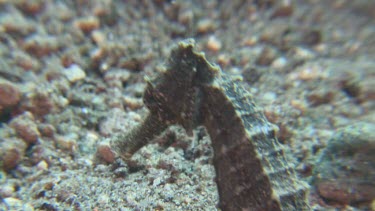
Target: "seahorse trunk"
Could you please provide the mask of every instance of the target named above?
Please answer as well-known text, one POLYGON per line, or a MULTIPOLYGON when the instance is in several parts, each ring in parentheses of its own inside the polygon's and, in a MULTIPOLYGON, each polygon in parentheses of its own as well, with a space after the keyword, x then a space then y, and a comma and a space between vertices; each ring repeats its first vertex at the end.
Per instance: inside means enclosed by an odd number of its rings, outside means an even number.
POLYGON ((285 210, 290 211, 294 210, 298 211, 309 210, 306 200, 307 187, 297 180, 292 164, 286 160, 282 147, 278 142, 275 136, 275 127, 267 121, 262 112, 253 102, 250 93, 237 84, 228 77, 222 74, 222 77, 217 77, 212 83, 207 85, 202 88, 203 92, 202 112, 204 117, 204 124, 207 129, 212 141, 212 145, 214 149, 214 163, 220 199, 220 208, 225 211, 246 210, 272 211, 285 210))

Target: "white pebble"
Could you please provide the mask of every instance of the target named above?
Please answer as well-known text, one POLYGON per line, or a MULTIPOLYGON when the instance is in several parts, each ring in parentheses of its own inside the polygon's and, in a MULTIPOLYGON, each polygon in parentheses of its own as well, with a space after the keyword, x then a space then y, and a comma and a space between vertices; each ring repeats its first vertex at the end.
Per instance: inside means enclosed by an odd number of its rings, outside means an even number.
POLYGON ((16 198, 10 197, 6 198, 5 199, 4 197, 3 202, 6 206, 10 208, 10 210, 21 210, 22 206, 22 204, 23 204, 21 200, 16 198))
POLYGON ((274 69, 279 69, 284 68, 287 64, 287 59, 284 57, 280 57, 278 58, 272 62, 271 67, 276 68, 274 69))
POLYGON ((84 79, 86 76, 86 74, 79 65, 73 64, 66 68, 64 70, 64 74, 70 82, 75 82, 84 79))
POLYGON ((45 161, 43 160, 39 162, 36 167, 37 167, 38 170, 47 170, 48 168, 48 163, 45 161))

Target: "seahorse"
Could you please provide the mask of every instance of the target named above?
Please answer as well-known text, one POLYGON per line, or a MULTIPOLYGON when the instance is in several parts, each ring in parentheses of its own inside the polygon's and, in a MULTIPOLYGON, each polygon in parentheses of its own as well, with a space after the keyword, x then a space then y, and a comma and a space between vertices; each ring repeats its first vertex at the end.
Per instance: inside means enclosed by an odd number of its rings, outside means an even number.
POLYGON ((160 134, 170 125, 178 124, 184 127, 189 135, 196 126, 203 125, 206 129, 210 137, 214 151, 214 164, 219 195, 219 206, 222 211, 249 210, 259 211, 296 210, 310 210, 307 199, 308 185, 298 179, 294 169, 293 163, 288 160, 283 148, 276 137, 277 126, 269 123, 259 107, 255 105, 252 95, 243 87, 239 81, 224 73, 218 66, 207 61, 204 54, 194 50, 194 40, 190 39, 180 42, 172 51, 166 67, 157 77, 147 80, 147 86, 143 98, 145 104, 150 111, 144 122, 127 134, 113 142, 114 149, 125 159, 129 159, 132 155, 156 136, 160 134))

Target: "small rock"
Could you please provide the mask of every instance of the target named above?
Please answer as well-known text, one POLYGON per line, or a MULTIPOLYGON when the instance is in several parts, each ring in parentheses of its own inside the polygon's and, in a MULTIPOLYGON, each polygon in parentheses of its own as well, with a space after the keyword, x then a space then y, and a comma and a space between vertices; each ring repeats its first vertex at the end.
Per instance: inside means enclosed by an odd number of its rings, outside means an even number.
POLYGON ((26 112, 21 115, 20 115, 15 118, 10 122, 10 126, 16 131, 17 135, 21 138, 28 144, 35 144, 38 140, 40 136, 40 133, 38 129, 36 124, 35 124, 33 115, 29 112, 26 112))
POLYGON ((288 81, 290 81, 292 82, 296 80, 310 81, 312 80, 323 79, 327 78, 327 74, 322 67, 315 65, 304 65, 304 66, 299 68, 293 72, 291 72, 288 76, 288 81))
POLYGON ((54 36, 47 36, 35 35, 28 38, 27 38, 23 45, 24 50, 30 54, 39 57, 45 56, 58 51, 60 47, 60 44, 58 39, 54 36))
POLYGON ((94 15, 100 19, 100 23, 102 23, 105 25, 112 26, 122 19, 119 18, 119 12, 116 7, 117 4, 115 2, 111 1, 97 1, 99 2, 95 2, 93 7, 92 12, 94 15))
POLYGON ((2 199, 2 202, 5 203, 10 210, 21 210, 21 209, 23 205, 22 201, 19 199, 11 197, 6 198, 2 199))
POLYGON ((73 83, 83 79, 86 77, 86 73, 85 72, 80 66, 76 64, 72 64, 67 68, 64 69, 64 74, 69 81, 73 83))
POLYGON ((272 62, 271 67, 277 69, 281 69, 287 66, 288 62, 288 60, 284 57, 280 57, 276 59, 272 62))
POLYGON ((253 46, 258 43, 259 38, 255 36, 250 36, 252 37, 248 37, 243 40, 242 45, 245 46, 253 46))
POLYGON ((334 94, 332 91, 324 89, 319 89, 311 92, 307 98, 311 105, 316 106, 323 104, 327 104, 328 103, 332 100, 333 100, 334 94))
POLYGON ((7 206, 8 210, 15 210, 30 211, 34 211, 34 207, 30 204, 28 203, 24 203, 19 199, 11 197, 6 198, 2 199, 2 202, 7 206))
POLYGON ((219 51, 221 49, 222 45, 221 41, 219 40, 214 36, 210 36, 207 43, 207 48, 212 51, 215 52, 219 51))
POLYGON ((264 70, 261 68, 249 67, 245 67, 244 71, 243 71, 242 75, 244 79, 244 80, 250 84, 252 84, 258 81, 263 74, 264 74, 264 70))
POLYGON ((2 155, 1 154, 2 162, 2 166, 4 169, 5 170, 11 170, 15 168, 19 163, 22 159, 23 156, 21 151, 15 148, 12 148, 8 150, 2 155))
POLYGON ((307 109, 307 106, 305 102, 297 99, 294 99, 290 101, 290 106, 299 111, 301 115, 302 114, 305 113, 307 109))
POLYGON ((21 94, 19 90, 16 86, 9 82, 1 81, 0 84, 0 111, 5 108, 8 108, 14 106, 18 104, 21 98, 21 94))
POLYGON ((45 115, 48 114, 56 109, 56 106, 54 100, 51 95, 47 90, 43 89, 39 89, 34 92, 30 93, 28 93, 25 97, 23 101, 21 101, 21 110, 25 110, 29 111, 36 117, 40 117, 45 115))
POLYGON ((277 53, 275 49, 268 47, 264 47, 262 51, 258 57, 255 62, 257 65, 266 66, 268 66, 276 59, 277 53))
MULTIPOLYGON (((25 142, 20 139, 19 139, 13 138, 15 139, 5 139, 1 142, 0 143, 0 166, 3 170, 8 171, 14 169, 20 163, 24 156, 27 146, 25 142)), ((1 177, 1 173, 0 176, 1 177)))
POLYGON ((53 15, 58 19, 65 22, 73 18, 74 16, 74 12, 63 2, 60 1, 55 3, 53 7, 50 8, 54 10, 53 13, 53 15))
POLYGON ((225 68, 226 67, 230 64, 231 61, 229 56, 225 54, 220 54, 219 56, 218 54, 217 62, 220 66, 225 68))
POLYGON ((293 51, 294 55, 294 59, 308 60, 314 58, 316 56, 314 52, 308 49, 300 47, 295 47, 293 51))
POLYGON ((266 102, 268 104, 272 104, 277 98, 277 94, 274 92, 267 92, 263 94, 262 100, 266 102))
POLYGON ((293 135, 293 129, 291 127, 284 123, 281 123, 277 125, 279 129, 276 134, 277 136, 277 137, 282 144, 284 144, 289 140, 290 140, 293 135))
POLYGON ((64 150, 66 150, 72 152, 76 151, 78 147, 78 146, 75 139, 69 137, 57 136, 56 135, 55 140, 56 142, 58 147, 64 150))
POLYGON ((278 24, 270 27, 266 27, 260 36, 258 42, 262 42, 274 44, 280 44, 280 38, 282 38, 288 29, 287 25, 283 24, 278 24))
POLYGON ((36 72, 41 69, 41 65, 39 61, 23 51, 17 51, 13 54, 15 54, 15 56, 14 60, 17 65, 18 66, 22 68, 26 71, 31 71, 29 70, 36 72))
POLYGON ((92 16, 88 17, 86 17, 78 19, 79 20, 74 21, 73 26, 81 30, 85 33, 88 33, 99 28, 100 24, 100 20, 96 17, 92 16))
POLYGON ((354 206, 358 203, 366 203, 370 204, 375 197, 375 168, 374 164, 375 158, 375 139, 372 137, 375 130, 375 124, 363 122, 359 122, 338 130, 329 141, 327 147, 323 152, 316 165, 314 171, 314 181, 320 196, 327 200, 337 202, 343 205, 350 205, 354 206))
POLYGON ((0 24, 6 33, 13 34, 22 35, 24 36, 29 34, 35 31, 36 28, 34 23, 31 21, 27 19, 22 15, 18 13, 15 12, 10 15, 3 15, 0 20, 0 24))
POLYGON ((41 134, 46 137, 52 138, 54 135, 56 131, 55 127, 53 125, 49 124, 40 124, 38 128, 41 134))
POLYGON ((17 5, 18 8, 24 12, 29 15, 35 15, 41 12, 44 8, 45 1, 41 0, 31 0, 27 1, 17 1, 16 5, 17 5))
POLYGON ((27 204, 23 204, 22 209, 24 211, 34 211, 34 209, 33 205, 29 204, 31 203, 25 203, 27 204))
POLYGON ((104 78, 105 81, 109 86, 114 87, 123 88, 123 84, 124 84, 130 79, 131 75, 131 74, 128 70, 124 69, 114 69, 106 72, 104 78))
POLYGON ((106 204, 110 203, 110 197, 106 194, 101 194, 100 196, 99 194, 98 200, 97 200, 99 204, 108 205, 106 204))
POLYGON ((131 97, 126 97, 125 95, 123 99, 125 104, 125 105, 132 110, 135 110, 141 108, 144 104, 142 99, 135 98, 131 97))
POLYGON ((194 14, 192 10, 190 9, 183 11, 178 14, 178 22, 184 25, 190 25, 192 23, 194 18, 194 14))
POLYGON ((0 197, 3 198, 11 197, 14 193, 15 191, 15 187, 12 185, 6 184, 8 185, 1 186, 0 189, 0 197))
POLYGON ((127 114, 122 110, 118 108, 114 108, 110 110, 109 110, 106 118, 102 120, 101 121, 99 125, 99 130, 101 135, 106 136, 114 135, 112 134, 120 131, 124 131, 124 128, 129 128, 135 125, 137 123, 133 121, 138 117, 132 116, 130 115, 135 112, 128 112, 128 114, 127 114))
POLYGON ((43 170, 47 170, 48 168, 48 163, 45 161, 43 160, 41 161, 36 165, 37 169, 43 171, 43 170))
POLYGON ((210 19, 203 19, 199 21, 198 20, 197 27, 197 32, 200 34, 204 34, 212 31, 216 28, 214 22, 210 19))
POLYGON ((98 155, 105 161, 108 163, 112 163, 115 161, 116 155, 115 157, 115 152, 113 151, 112 150, 109 144, 110 143, 102 142, 98 144, 97 151, 98 155))
POLYGON ((304 36, 302 37, 304 37, 303 42, 308 45, 316 45, 320 43, 321 43, 322 39, 322 35, 320 31, 318 30, 312 30, 305 32, 304 36))
POLYGON ((104 43, 105 43, 106 39, 106 37, 104 33, 98 30, 94 30, 91 34, 91 37, 92 39, 96 44, 100 46, 101 45, 104 43))
POLYGON ((276 8, 271 16, 271 19, 276 18, 283 17, 287 17, 293 14, 294 8, 292 4, 291 5, 289 1, 286 2, 288 3, 284 3, 276 8))

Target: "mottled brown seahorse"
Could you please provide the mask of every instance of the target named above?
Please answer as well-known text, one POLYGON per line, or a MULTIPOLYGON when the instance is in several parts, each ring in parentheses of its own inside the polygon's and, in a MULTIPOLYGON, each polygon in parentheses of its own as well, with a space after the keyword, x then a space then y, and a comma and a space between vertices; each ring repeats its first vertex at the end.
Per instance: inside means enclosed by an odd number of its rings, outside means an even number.
POLYGON ((112 143, 115 149, 123 158, 128 159, 138 150, 156 136, 162 133, 170 124, 181 124, 189 134, 197 125, 204 125, 208 132, 211 139, 214 152, 214 165, 215 169, 220 201, 219 207, 224 211, 250 210, 259 211, 275 211, 279 210, 298 211, 310 210, 307 200, 308 186, 297 178, 292 162, 287 160, 282 146, 277 140, 275 133, 277 127, 268 122, 260 108, 254 104, 251 94, 242 87, 239 81, 234 80, 223 72, 218 66, 210 64, 206 59, 203 53, 194 52, 194 41, 190 39, 181 42, 173 49, 165 70, 152 80, 147 80, 148 84, 144 94, 144 102, 150 111, 144 122, 127 134, 112 143))

